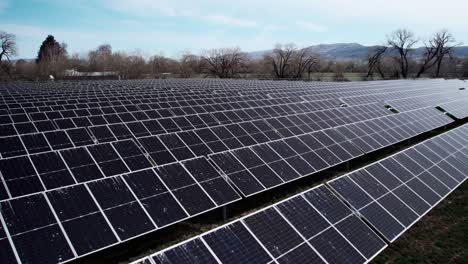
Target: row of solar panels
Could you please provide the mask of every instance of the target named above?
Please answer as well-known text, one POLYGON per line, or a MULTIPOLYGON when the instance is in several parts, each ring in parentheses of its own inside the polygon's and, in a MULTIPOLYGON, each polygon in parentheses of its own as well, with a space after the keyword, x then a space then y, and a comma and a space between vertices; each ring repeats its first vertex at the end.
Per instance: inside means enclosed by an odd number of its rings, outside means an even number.
POLYGON ((430 92, 433 89, 439 89, 455 90, 461 88, 466 87, 466 82, 458 80, 438 80, 412 81, 403 81, 386 81, 335 83, 331 83, 331 87, 323 87, 316 83, 304 89, 276 89, 270 92, 269 95, 275 98, 279 98, 285 96, 327 96, 334 98, 366 96, 371 96, 379 94, 390 94, 389 98, 396 98, 392 96, 397 96, 399 98, 404 98, 405 94, 413 90, 418 90, 422 93, 430 92))
POLYGON ((391 243, 468 178, 468 124, 460 128, 450 131, 360 169, 259 211, 135 262, 140 264, 187 263, 367 263, 387 246, 386 240, 391 243))
POLYGON ((248 129, 251 133, 235 133, 234 125, 230 125, 223 129, 186 132, 156 136, 139 137, 134 140, 121 140, 110 143, 93 144, 91 138, 84 140, 85 133, 79 134, 80 143, 92 143, 86 147, 73 147, 70 141, 58 140, 67 133, 49 132, 55 144, 51 145, 41 133, 42 138, 27 141, 32 135, 20 137, 21 141, 8 141, 8 150, 15 150, 14 154, 19 154, 23 156, 0 160, 0 169, 3 183, 0 187, 0 199, 6 199, 61 187, 151 167, 208 155, 237 187, 246 196, 335 165, 367 153, 401 141, 427 131, 450 123, 452 120, 434 109, 426 109, 373 119, 364 118, 362 122, 321 131, 307 133, 301 126, 295 127, 298 131, 292 132, 291 128, 248 129), (241 160, 249 156, 250 162, 246 160, 236 167, 233 156, 239 156, 241 160), (26 145, 29 156, 25 156, 25 151, 20 147, 26 145), (99 157, 103 152, 107 154, 105 158, 99 157), (279 174, 278 177, 270 177, 273 168, 273 175, 279 174), (51 168, 41 168, 44 163, 51 168), (60 170, 64 173, 49 174, 60 170), (17 172, 16 167, 25 168, 17 172), (88 169, 92 164, 96 169, 88 169), (290 133, 285 135, 284 129, 290 133), (69 167, 70 173, 65 174, 69 167), (53 152, 50 146, 55 146, 53 152), (246 153, 258 152, 252 155, 246 153), (264 176, 268 182, 263 182, 264 176), (99 173, 98 166, 103 173, 99 173))
MULTIPOLYGON (((210 115, 204 116, 204 120, 198 115, 192 116, 198 118, 197 126, 213 127, 214 130, 228 130, 237 137, 248 136, 251 134, 265 133, 272 134, 272 138, 266 137, 264 140, 290 136, 318 130, 386 115, 391 113, 378 105, 363 105, 353 107, 333 109, 289 115, 280 115, 276 117, 265 116, 255 121, 250 121, 234 120, 227 118, 221 122, 210 115), (219 125, 219 123, 224 123, 229 125, 219 125)), ((57 137, 46 135, 61 133, 66 135, 66 132, 60 130, 42 133, 36 133, 31 127, 29 135, 0 137, 0 153, 2 158, 24 155, 32 152, 27 152, 28 148, 26 144, 30 142, 33 144, 32 148, 40 148, 33 145, 40 140, 44 143, 44 148, 47 147, 47 143, 46 138, 52 141, 57 137)), ((140 123, 147 130, 154 135, 166 134, 172 132, 191 130, 203 139, 203 134, 212 133, 210 129, 202 128, 197 128, 187 119, 182 120, 168 118, 161 122, 161 119, 144 121, 140 123), (177 123, 173 120, 181 121, 177 123)), ((98 143, 114 141, 118 139, 134 138, 138 138, 125 123, 117 123, 113 125, 90 126, 87 130, 94 136, 93 142, 98 143)), ((14 124, 12 130, 19 124, 14 124)), ((253 144, 257 141, 252 139, 253 144)), ((78 140, 82 141, 85 139, 81 138, 78 140)), ((34 151, 31 153, 36 153, 40 151, 34 151)), ((69 122, 73 124, 70 118, 69 122)))
POLYGON ((163 102, 158 103, 149 98, 143 97, 134 99, 135 95, 123 98, 111 100, 108 97, 101 100, 97 99, 87 99, 60 101, 52 101, 48 103, 44 102, 34 104, 8 105, 3 105, 3 110, 5 114, 13 114, 26 113, 34 115, 40 115, 35 113, 50 111, 66 111, 62 113, 66 115, 70 114, 65 110, 78 110, 85 115, 88 108, 91 114, 104 107, 103 111, 119 112, 126 111, 149 110, 147 109, 157 110, 161 116, 168 116, 183 115, 187 113, 217 111, 239 109, 259 106, 272 105, 284 103, 297 102, 301 101, 300 98, 288 97, 274 99, 264 98, 264 96, 253 96, 233 97, 221 99, 211 99, 211 98, 196 100, 180 100, 170 103, 163 102))
MULTIPOLYGON (((76 82, 34 83, 3 83, 0 87, 0 94, 6 98, 23 99, 32 99, 37 95, 59 96, 67 94, 76 95, 83 94, 106 95, 125 95, 145 93, 147 94, 151 93, 163 97, 173 97, 179 95, 187 96, 194 95, 201 95, 212 92, 231 95, 235 95, 237 90, 247 93, 266 92, 280 92, 287 91, 296 92, 321 93, 347 91, 371 91, 384 89, 388 87, 392 89, 410 89, 426 85, 433 85, 440 84, 440 81, 400 82, 374 82, 370 84, 362 82, 357 85, 354 83, 348 83, 298 82, 282 82, 231 80, 201 80, 193 79, 191 80, 168 80, 160 81, 150 80, 140 81, 136 80, 130 81, 98 81, 76 82)), ((444 83, 450 84, 452 82, 445 81, 444 83)), ((38 97, 42 99, 46 97, 38 97)))
MULTIPOLYGON (((160 98, 153 95, 159 91, 157 89, 142 89, 144 95, 126 88, 125 93, 119 95, 118 89, 111 89, 107 95, 94 94, 92 89, 90 94, 76 94, 76 100, 69 97, 73 95, 73 90, 64 92, 67 96, 63 98, 58 98, 50 95, 41 99, 40 92, 37 96, 33 94, 27 94, 30 100, 25 99, 21 100, 21 96, 17 94, 13 96, 2 96, 6 107, 15 110, 34 106, 38 107, 43 106, 59 106, 69 104, 91 103, 104 102, 116 102, 134 99, 149 100, 155 105, 160 105, 160 108, 175 107, 185 105, 197 105, 209 103, 213 103, 242 101, 255 99, 259 100, 266 99, 266 93, 253 92, 253 93, 244 92, 242 88, 232 88, 221 93, 208 89, 205 92, 198 90, 192 95, 183 93, 178 97, 176 92, 170 97, 169 102, 167 97, 160 98)), ((374 94, 378 95, 389 94, 388 100, 396 97, 389 96, 395 94, 395 89, 402 94, 396 98, 402 98, 408 97, 408 90, 413 89, 420 92, 418 94, 426 94, 435 89, 430 87, 436 87, 440 89, 441 85, 448 91, 452 90, 455 91, 461 86, 457 83, 445 82, 444 83, 436 82, 413 82, 412 85, 407 85, 406 87, 390 85, 379 87, 374 84, 366 87, 361 83, 346 89, 341 88, 328 90, 324 89, 314 90, 315 84, 308 87, 300 92, 293 92, 291 88, 287 88, 279 86, 271 91, 268 96, 275 98, 293 97, 299 99, 309 95, 313 96, 313 100, 326 99, 333 99, 351 97, 350 100, 357 96, 365 96, 374 94), (288 91, 282 93, 282 90, 288 91)), ((372 98, 378 100, 368 101, 371 102, 381 101, 376 98, 372 98)), ((95 89, 99 89, 98 85, 95 89)))
POLYGON ((450 95, 457 92, 459 90, 454 87, 446 89, 439 87, 429 87, 424 89, 404 90, 391 91, 391 90, 382 91, 379 93, 375 93, 355 96, 341 97, 342 101, 349 105, 356 105, 374 102, 384 103, 388 101, 417 97, 431 95, 435 96, 447 94, 450 95))
MULTIPOLYGON (((177 222, 240 199, 240 195, 231 187, 230 182, 245 196, 260 192, 338 164, 365 153, 332 129, 288 138, 210 156, 211 160, 222 169, 223 175, 203 157, 146 169, 151 165, 132 140, 121 141, 59 151, 2 160, 1 166, 6 188, 3 192, 4 197, 22 196, 0 202, 0 210, 5 228, 4 244, 7 240, 12 244, 19 259, 23 262, 59 262, 79 257, 177 222), (31 241, 41 241, 41 251, 30 251, 31 241), (24 196, 24 191, 41 193, 24 196)), ((375 123, 386 126, 378 134, 388 131, 395 139, 391 144, 447 123, 431 116, 409 116, 400 120, 394 115, 375 123), (416 124, 414 130, 403 128, 408 123, 416 124), (398 134, 396 127, 406 132, 405 136, 398 134)), ((350 131, 369 129, 370 120, 356 124, 350 131)), ((375 149, 385 146, 379 144, 375 149)))
POLYGON ((269 106, 252 107, 243 109, 233 110, 214 111, 210 112, 197 109, 199 113, 192 109, 191 114, 175 115, 172 111, 142 110, 130 111, 128 107, 121 108, 117 111, 115 107, 103 108, 97 108, 97 111, 82 110, 68 110, 64 112, 59 111, 55 112, 43 112, 31 114, 16 114, 0 116, 0 125, 2 129, 0 136, 5 136, 17 134, 25 134, 40 131, 42 132, 59 129, 66 129, 78 127, 82 127, 138 121, 154 120, 160 123, 161 129, 165 132, 170 132, 184 129, 192 129, 196 127, 204 127, 228 123, 251 120, 261 119, 271 117, 303 113, 335 108, 340 107, 336 102, 326 101, 317 102, 297 103, 277 104, 269 106))

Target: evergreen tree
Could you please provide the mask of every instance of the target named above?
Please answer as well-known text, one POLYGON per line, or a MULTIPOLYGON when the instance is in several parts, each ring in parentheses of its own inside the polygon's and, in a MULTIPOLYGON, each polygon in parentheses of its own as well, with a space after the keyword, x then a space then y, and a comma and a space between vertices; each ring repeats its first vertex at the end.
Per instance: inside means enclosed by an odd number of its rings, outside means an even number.
POLYGON ((50 35, 48 35, 46 39, 43 42, 40 47, 36 61, 37 63, 46 62, 54 62, 66 56, 66 46, 65 44, 61 44, 55 40, 54 36, 50 35))

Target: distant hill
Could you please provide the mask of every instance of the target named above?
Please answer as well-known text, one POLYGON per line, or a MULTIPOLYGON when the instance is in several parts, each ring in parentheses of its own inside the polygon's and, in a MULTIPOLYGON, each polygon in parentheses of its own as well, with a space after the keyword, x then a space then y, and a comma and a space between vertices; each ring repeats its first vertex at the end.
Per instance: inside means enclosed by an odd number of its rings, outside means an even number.
MULTIPOLYGON (((323 58, 327 59, 342 60, 361 60, 365 59, 369 52, 377 46, 366 46, 356 43, 337 43, 335 44, 323 44, 315 45, 308 47, 314 52, 320 54, 323 58)), ((461 46, 454 49, 454 55, 458 57, 468 57, 468 46, 461 46)), ((271 52, 271 50, 264 50, 260 51, 248 52, 248 55, 253 59, 258 59, 262 58, 264 54, 271 52)), ((417 58, 421 56, 424 51, 424 47, 419 47, 414 50, 412 56, 417 58)))

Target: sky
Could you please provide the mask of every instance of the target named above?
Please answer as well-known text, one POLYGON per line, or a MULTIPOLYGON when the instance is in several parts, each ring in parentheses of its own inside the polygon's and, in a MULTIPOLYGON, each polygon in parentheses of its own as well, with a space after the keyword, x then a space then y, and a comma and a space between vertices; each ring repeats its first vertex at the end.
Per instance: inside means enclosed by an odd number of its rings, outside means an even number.
POLYGON ((271 49, 276 43, 294 43, 300 47, 330 43, 358 43, 366 45, 382 44, 387 34, 399 28, 409 28, 422 40, 429 37, 432 33, 444 28, 453 33, 457 41, 468 44, 468 0, 447 0, 443 1, 425 0, 283 0, 237 0, 233 1, 213 0, 0 0, 0 31, 16 34, 19 58, 34 58, 42 41, 51 33, 58 41, 67 43, 69 54, 77 53, 82 55, 104 43, 110 44, 114 51, 137 52, 148 57, 152 55, 159 54, 176 58, 187 51, 199 53, 212 48, 238 47, 245 51, 254 51, 271 49))

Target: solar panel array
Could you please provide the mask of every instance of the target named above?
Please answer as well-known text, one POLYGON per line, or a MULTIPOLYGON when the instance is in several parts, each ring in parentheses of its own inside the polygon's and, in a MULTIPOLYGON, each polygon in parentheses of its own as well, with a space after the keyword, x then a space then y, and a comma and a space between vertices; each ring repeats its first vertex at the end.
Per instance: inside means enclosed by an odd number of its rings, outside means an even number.
POLYGON ((321 185, 277 204, 189 240, 148 258, 149 263, 202 263, 268 263, 272 262, 283 263, 364 263, 386 247, 386 243, 357 217, 324 185, 321 185))
POLYGON ((344 200, 389 241, 394 241, 405 231, 461 184, 468 178, 468 125, 461 127, 426 141, 411 148, 366 167, 334 180, 328 183, 344 200))
POLYGON ((1 248, 13 253, 0 255, 0 260, 14 260, 18 262, 63 262, 80 257, 178 222, 258 193, 345 162, 365 154, 448 124, 454 121, 434 108, 435 104, 452 103, 455 95, 460 100, 464 83, 460 81, 410 81, 355 83, 318 83, 230 80, 141 80, 38 83, 6 83, 0 85, 0 220, 1 248), (427 100, 415 107, 396 113, 387 110, 384 106, 387 99, 440 95, 438 100, 427 100), (31 247, 31 241, 41 241, 39 250, 31 247), (437 92, 442 87, 447 91, 437 92))
POLYGON ((412 225, 468 178, 468 124, 431 139, 377 162, 299 194, 259 211, 142 259, 135 262, 143 264, 188 263, 357 263, 365 263, 369 261, 385 248, 388 242, 393 242, 412 225), (378 231, 382 238, 378 235, 373 230, 378 231))

